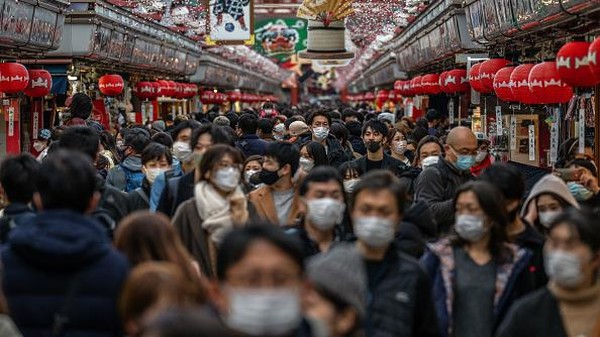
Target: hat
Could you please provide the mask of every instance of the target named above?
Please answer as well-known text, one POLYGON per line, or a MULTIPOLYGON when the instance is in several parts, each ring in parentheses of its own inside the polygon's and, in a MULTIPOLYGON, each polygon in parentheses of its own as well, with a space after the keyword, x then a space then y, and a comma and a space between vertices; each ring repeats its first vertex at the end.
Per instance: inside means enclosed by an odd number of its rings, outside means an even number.
POLYGON ((38 139, 43 140, 48 140, 51 138, 52 134, 50 130, 46 129, 42 129, 39 131, 38 138, 38 139))
POLYGON ((230 121, 227 117, 223 116, 218 116, 213 120, 213 124, 214 124, 218 126, 230 126, 230 121))
POLYGON ((289 130, 290 134, 292 137, 296 137, 304 133, 309 130, 307 124, 301 121, 293 121, 289 126, 289 130))
POLYGON ((484 133, 480 132, 475 132, 474 135, 475 135, 479 145, 483 144, 484 143, 490 144, 490 142, 486 135, 484 133))
POLYGON ((548 174, 540 179, 533 187, 529 195, 522 206, 521 212, 521 216, 525 216, 528 210, 529 204, 540 195, 547 194, 555 195, 571 206, 575 208, 579 209, 580 207, 577 201, 570 192, 565 182, 554 174, 548 174))
POLYGON ((312 282, 316 289, 320 289, 339 300, 348 304, 355 308, 360 318, 365 318, 366 308, 367 278, 364 263, 361 256, 353 245, 338 245, 325 254, 321 254, 309 259, 307 266, 307 271, 308 279, 312 282))
POLYGON ((157 120, 153 122, 152 123, 152 128, 160 132, 164 132, 166 128, 165 122, 162 120, 157 120))
POLYGON ((395 124, 395 118, 394 114, 388 112, 384 112, 384 113, 379 114, 378 118, 381 122, 381 120, 386 120, 390 122, 391 124, 395 124))

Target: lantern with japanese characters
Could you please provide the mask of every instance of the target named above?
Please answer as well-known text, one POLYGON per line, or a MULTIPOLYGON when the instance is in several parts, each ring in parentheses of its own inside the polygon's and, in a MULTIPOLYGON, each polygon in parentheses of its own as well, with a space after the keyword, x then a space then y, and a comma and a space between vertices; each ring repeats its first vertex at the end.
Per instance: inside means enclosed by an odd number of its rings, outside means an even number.
POLYGON ((414 77, 410 82, 410 87, 413 94, 414 95, 421 95, 423 94, 421 80, 422 82, 422 76, 416 76, 418 77, 414 77))
POLYGON ((487 92, 487 91, 481 82, 480 68, 481 68, 482 63, 478 63, 474 65, 473 64, 469 72, 469 81, 470 85, 474 90, 478 92, 483 93, 487 92))
POLYGON ((571 42, 564 45, 557 54, 556 61, 556 65, 559 76, 566 84, 575 87, 590 87, 594 86, 600 82, 594 75, 589 65, 589 50, 590 44, 586 42, 571 42))
POLYGON ((467 75, 467 71, 464 69, 454 69, 449 71, 445 77, 444 82, 444 88, 445 92, 450 94, 465 93, 470 90, 469 79, 467 75))
POLYGON ((492 59, 482 62, 479 71, 479 80, 484 90, 482 93, 492 93, 494 90, 493 81, 496 74, 500 69, 506 66, 511 62, 505 59, 495 58, 497 59, 492 59))
POLYGON ((501 100, 505 102, 514 102, 515 98, 512 91, 512 87, 515 83, 511 81, 511 75, 515 68, 510 66, 501 69, 495 74, 493 82, 494 90, 497 97, 501 100))
POLYGON ((0 63, 0 92, 7 94, 15 94, 24 90, 29 84, 29 73, 25 66, 19 63, 6 62, 8 63, 0 63))
POLYGON ((144 81, 142 82, 138 82, 135 87, 134 89, 134 93, 138 98, 148 100, 148 99, 152 99, 156 97, 156 89, 155 85, 151 82, 148 82, 144 81))
POLYGON ((534 96, 537 98, 537 103, 544 104, 560 104, 569 102, 573 95, 573 89, 562 81, 557 70, 556 62, 552 61, 547 61, 535 65, 531 70, 529 74, 529 87, 534 96))
POLYGON ((422 90, 424 94, 433 95, 439 94, 441 91, 439 83, 439 75, 437 74, 425 74, 421 79, 421 84, 422 90))
POLYGON ((538 101, 535 95, 531 92, 529 84, 529 75, 535 64, 524 64, 516 67, 511 74, 510 80, 514 82, 514 86, 511 87, 513 96, 515 101, 525 104, 538 104, 538 101))
POLYGON ((99 78, 98 82, 98 86, 99 90, 103 95, 108 96, 118 96, 123 92, 124 88, 124 80, 120 75, 116 74, 109 74, 103 76, 99 78))
POLYGON ((29 82, 28 86, 24 90, 25 94, 31 97, 43 97, 49 94, 51 90, 52 86, 52 78, 51 74, 47 71, 43 69, 30 69, 29 72, 29 82))
POLYGON ((600 50, 600 37, 597 37, 590 45, 588 51, 588 56, 589 66, 592 72, 595 76, 598 81, 600 81, 600 56, 599 58, 600 50))

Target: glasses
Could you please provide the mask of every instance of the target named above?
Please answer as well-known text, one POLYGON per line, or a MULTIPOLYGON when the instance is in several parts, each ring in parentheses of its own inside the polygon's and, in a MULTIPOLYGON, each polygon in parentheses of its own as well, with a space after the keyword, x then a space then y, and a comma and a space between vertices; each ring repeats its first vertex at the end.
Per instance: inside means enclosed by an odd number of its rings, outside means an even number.
POLYGON ((478 148, 473 149, 463 148, 459 150, 458 150, 452 146, 449 147, 452 148, 453 151, 459 155, 477 155, 478 148))

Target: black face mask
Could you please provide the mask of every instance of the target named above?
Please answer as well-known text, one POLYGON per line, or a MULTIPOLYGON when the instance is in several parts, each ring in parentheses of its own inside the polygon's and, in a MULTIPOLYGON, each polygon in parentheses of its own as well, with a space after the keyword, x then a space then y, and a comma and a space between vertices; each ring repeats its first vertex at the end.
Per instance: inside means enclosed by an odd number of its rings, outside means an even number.
POLYGON ((378 151, 381 147, 381 142, 373 141, 369 141, 367 144, 367 148, 369 152, 374 153, 378 151))
POLYGON ((260 179, 264 184, 268 185, 272 185, 276 183, 280 178, 277 171, 269 171, 265 169, 263 169, 259 174, 260 179))

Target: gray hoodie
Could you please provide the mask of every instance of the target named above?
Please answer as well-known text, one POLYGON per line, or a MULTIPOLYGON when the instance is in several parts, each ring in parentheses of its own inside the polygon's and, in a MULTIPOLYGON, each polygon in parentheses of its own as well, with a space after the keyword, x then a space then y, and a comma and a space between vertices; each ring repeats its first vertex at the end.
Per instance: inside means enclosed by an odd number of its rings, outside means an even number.
POLYGON ((545 176, 536 183, 525 201, 521 210, 521 216, 526 216, 530 202, 534 200, 539 196, 543 194, 551 194, 560 198, 572 206, 578 209, 580 208, 579 204, 569 191, 568 187, 564 181, 555 175, 550 174, 545 176))
POLYGON ((124 159, 122 163, 112 168, 108 173, 106 180, 106 184, 114 187, 122 191, 125 190, 127 183, 126 179, 126 175, 121 166, 133 172, 141 172, 142 168, 142 164, 140 156, 131 155, 124 159))

